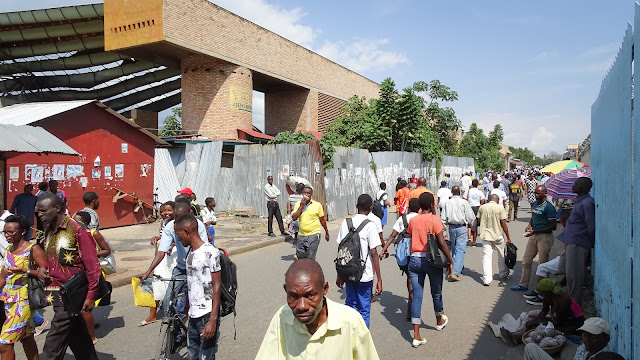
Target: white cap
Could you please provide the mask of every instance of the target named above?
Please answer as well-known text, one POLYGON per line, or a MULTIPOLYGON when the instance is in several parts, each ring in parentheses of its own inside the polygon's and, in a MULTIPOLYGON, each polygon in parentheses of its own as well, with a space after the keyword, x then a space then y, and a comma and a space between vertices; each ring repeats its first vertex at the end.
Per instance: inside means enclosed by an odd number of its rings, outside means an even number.
POLYGON ((597 335, 603 333, 610 335, 610 328, 608 323, 604 319, 597 317, 592 317, 585 320, 583 326, 578 329, 580 331, 585 331, 592 334, 597 335))

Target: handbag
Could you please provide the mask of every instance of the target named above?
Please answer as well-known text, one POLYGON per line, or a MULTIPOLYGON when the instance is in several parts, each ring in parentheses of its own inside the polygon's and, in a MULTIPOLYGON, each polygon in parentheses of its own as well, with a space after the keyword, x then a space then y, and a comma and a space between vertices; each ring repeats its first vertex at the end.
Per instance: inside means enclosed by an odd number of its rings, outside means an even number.
MULTIPOLYGON (((35 277, 28 275, 27 281, 28 299, 29 305, 32 310, 44 308, 50 304, 46 300, 44 287, 44 283, 40 281, 37 277, 35 277)), ((33 266, 34 261, 33 258, 33 253, 34 252, 30 251, 29 259, 28 270, 36 270, 36 267, 33 266)))
POLYGON ((116 261, 112 250, 111 254, 105 257, 102 257, 99 259, 102 270, 104 271, 106 275, 110 275, 116 273, 116 261))
POLYGON ((80 314, 87 296, 89 285, 85 270, 83 270, 74 275, 66 282, 60 286, 60 293, 64 307, 70 317, 74 317, 80 314))
MULTIPOLYGON (((447 268, 451 263, 448 257, 445 256, 443 252, 439 249, 437 239, 434 234, 429 233, 427 243, 427 261, 431 267, 443 268, 447 268)), ((432 230, 433 228, 433 217, 436 216, 432 214, 432 230)))

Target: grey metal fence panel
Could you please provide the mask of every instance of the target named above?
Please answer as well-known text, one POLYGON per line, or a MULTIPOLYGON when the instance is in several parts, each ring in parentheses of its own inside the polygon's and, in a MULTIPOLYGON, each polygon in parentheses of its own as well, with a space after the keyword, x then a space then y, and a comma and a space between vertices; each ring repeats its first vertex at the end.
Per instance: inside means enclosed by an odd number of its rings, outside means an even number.
POLYGON ((185 170, 185 147, 174 147, 167 149, 171 158, 173 165, 175 169, 176 175, 181 185, 184 178, 185 170))
MULTIPOLYGON (((630 344, 629 359, 640 359, 640 342, 638 334, 640 333, 640 306, 637 305, 640 300, 640 288, 637 284, 637 279, 640 279, 640 264, 635 263, 640 257, 640 201, 639 197, 640 191, 640 99, 637 93, 633 97, 633 134, 634 134, 632 147, 633 159, 633 181, 631 195, 633 220, 632 227, 635 231, 632 235, 633 256, 631 259, 631 264, 633 271, 632 276, 627 278, 633 289, 631 296, 636 305, 633 307, 631 316, 633 333, 631 334, 632 344, 630 344), (636 283, 634 287, 633 280, 636 283)), ((634 50, 634 74, 640 74, 640 5, 636 1, 635 6, 634 32, 633 36, 634 50)), ((589 151, 589 165, 591 160, 589 151)))
POLYGON ((177 192, 180 188, 180 183, 177 177, 174 165, 172 161, 168 149, 164 148, 155 148, 154 169, 154 192, 158 194, 158 201, 163 202, 173 200, 177 192))
POLYGON ((468 172, 475 173, 474 158, 464 157, 444 156, 443 158, 441 176, 445 173, 449 173, 451 175, 452 185, 460 185, 460 180, 464 173, 468 172))
MULTIPOLYGON (((632 214, 632 204, 638 201, 638 196, 629 196, 639 190, 633 187, 631 176, 615 176, 615 187, 610 184, 611 174, 628 174, 632 172, 632 163, 631 154, 633 150, 632 139, 632 54, 633 38, 631 25, 629 25, 614 63, 603 80, 599 94, 591 109, 592 145, 592 177, 594 184, 593 194, 596 201, 596 240, 594 252, 594 298, 599 315, 611 324, 611 338, 609 349, 617 352, 627 359, 632 358, 632 350, 639 337, 632 334, 632 316, 631 305, 633 301, 631 289, 636 287, 638 278, 632 276, 638 267, 633 265, 634 243, 632 236, 633 216, 638 217, 638 213, 632 214)), ((634 312, 639 308, 634 305, 634 312)))

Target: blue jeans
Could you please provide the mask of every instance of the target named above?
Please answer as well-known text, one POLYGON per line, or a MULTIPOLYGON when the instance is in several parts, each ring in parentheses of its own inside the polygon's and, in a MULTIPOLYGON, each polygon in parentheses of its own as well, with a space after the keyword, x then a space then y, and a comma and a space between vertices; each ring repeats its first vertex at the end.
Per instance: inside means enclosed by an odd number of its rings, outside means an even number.
POLYGON ((210 315, 208 314, 201 317, 188 319, 188 333, 187 346, 189 358, 191 360, 198 360, 203 359, 210 360, 214 360, 218 346, 217 344, 220 333, 219 329, 220 325, 220 318, 218 317, 215 335, 211 338, 204 341, 200 334, 204 331, 204 329, 209 320, 210 315))
POLYGON ((359 312, 364 320, 367 327, 369 328, 370 320, 370 313, 372 292, 373 280, 368 282, 350 283, 345 283, 346 300, 344 304, 355 309, 359 312))
POLYGON ((464 259, 466 251, 466 247, 468 239, 467 227, 458 225, 449 225, 449 238, 451 242, 451 248, 453 251, 452 257, 453 259, 453 272, 456 276, 460 275, 464 265, 464 259))
POLYGON ((34 323, 36 327, 41 325, 43 324, 45 320, 43 316, 36 310, 32 310, 34 323))
POLYGON ((411 256, 409 263, 409 276, 411 280, 412 286, 413 299, 411 305, 411 320, 412 324, 421 324, 421 309, 423 297, 423 292, 425 277, 428 275, 435 314, 437 316, 444 314, 443 309, 442 289, 443 281, 443 268, 430 267, 426 257, 417 257, 411 256))
POLYGON ((214 245, 215 239, 215 230, 213 226, 209 226, 208 225, 207 230, 211 236, 212 239, 211 244, 214 245))

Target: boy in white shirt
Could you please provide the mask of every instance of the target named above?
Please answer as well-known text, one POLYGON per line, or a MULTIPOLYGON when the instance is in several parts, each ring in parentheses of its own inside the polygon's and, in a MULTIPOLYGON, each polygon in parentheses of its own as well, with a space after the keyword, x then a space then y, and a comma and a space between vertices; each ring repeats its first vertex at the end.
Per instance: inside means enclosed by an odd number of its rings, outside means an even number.
MULTIPOLYGON (((379 264, 379 259, 376 247, 381 245, 381 227, 379 233, 377 227, 378 225, 370 221, 362 229, 359 233, 361 245, 361 259, 366 259, 365 268, 359 283, 344 282, 339 276, 336 280, 336 285, 340 288, 345 288, 346 296, 346 305, 356 309, 362 316, 368 328, 373 287, 374 271, 377 277, 376 290, 378 294, 382 292, 382 283, 379 264)), ((369 217, 373 203, 373 199, 367 194, 363 194, 358 197, 357 206, 358 214, 352 218, 352 226, 357 229, 365 220, 373 220, 369 217)), ((337 238, 338 245, 349 232, 349 227, 346 218, 342 223, 337 238)))
POLYGON ((187 334, 187 346, 189 359, 215 359, 220 323, 219 313, 221 294, 221 273, 220 254, 219 250, 202 240, 198 231, 198 222, 194 215, 188 214, 176 218, 174 225, 174 230, 181 244, 185 247, 191 247, 186 259, 186 267, 188 291, 189 308, 188 312, 189 316, 187 334))
POLYGON ((215 239, 215 231, 214 226, 217 222, 217 218, 216 218, 214 209, 216 205, 215 199, 213 197, 209 197, 205 199, 205 208, 201 210, 202 220, 211 236, 212 239, 211 244, 214 245, 215 239))

